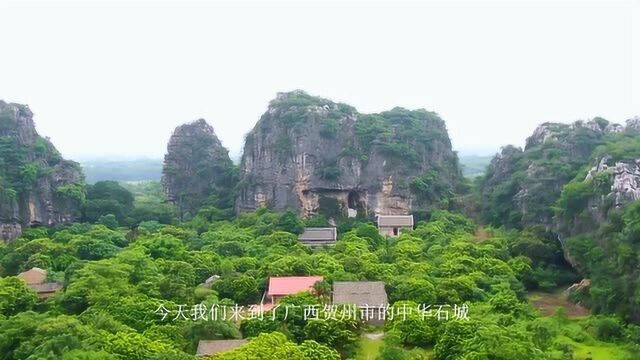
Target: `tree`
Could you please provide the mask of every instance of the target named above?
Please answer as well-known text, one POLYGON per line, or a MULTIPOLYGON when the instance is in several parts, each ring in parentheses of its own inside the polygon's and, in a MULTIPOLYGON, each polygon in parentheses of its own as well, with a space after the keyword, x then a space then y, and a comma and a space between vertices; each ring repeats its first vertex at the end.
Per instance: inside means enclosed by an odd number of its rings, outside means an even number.
POLYGON ((473 336, 478 327, 477 323, 473 321, 459 321, 450 321, 444 324, 443 329, 434 348, 437 360, 452 360, 459 359, 464 352, 463 344, 465 340, 473 336))
POLYGON ((119 224, 114 214, 107 214, 106 215, 102 215, 98 218, 97 222, 105 226, 110 229, 116 229, 119 225, 119 224))
POLYGON ((38 299, 36 293, 26 285, 24 281, 16 277, 7 277, 5 278, 0 278, 0 314, 7 316, 15 315, 21 312, 31 310, 35 305, 38 299))
POLYGON ((104 240, 94 238, 82 235, 74 238, 70 243, 70 247, 75 248, 75 253, 78 258, 82 260, 98 260, 115 256, 119 249, 118 247, 104 240))
POLYGON ((338 352, 330 347, 320 344, 312 340, 306 340, 300 344, 300 348, 306 359, 311 360, 339 360, 340 356, 338 352))
MULTIPOLYGON (((423 318, 422 314, 417 311, 414 311, 402 317, 394 317, 385 323, 385 333, 392 332, 399 345, 407 347, 414 347, 416 346, 424 348, 435 344, 441 323, 433 316, 423 318)), ((418 304, 410 301, 394 302, 394 308, 400 308, 404 306, 410 309, 418 310, 418 304)), ((425 303, 425 305, 431 305, 431 303, 425 303)))
POLYGON ((218 292, 220 298, 224 298, 231 299, 239 304, 251 304, 256 302, 260 296, 259 285, 257 281, 253 277, 246 275, 237 276, 228 278, 222 278, 218 280, 213 284, 212 289, 218 292))
POLYGON ((304 331, 305 339, 314 340, 329 347, 337 350, 345 357, 347 357, 355 352, 359 338, 357 321, 353 320, 317 319, 319 320, 309 320, 304 327, 304 331))
POLYGON ((280 216, 275 226, 280 230, 289 232, 294 234, 298 234, 302 233, 303 229, 303 224, 302 222, 294 211, 289 209, 280 215, 280 216))
POLYGON ((133 194, 116 182, 114 181, 101 181, 87 187, 87 199, 84 205, 83 215, 84 221, 95 222, 102 216, 110 214, 114 215, 120 224, 129 224, 130 220, 129 218, 130 214, 133 209, 133 203, 134 199, 133 194))
POLYGON ((411 278, 402 280, 395 288, 395 289, 391 294, 391 298, 393 301, 402 300, 409 300, 421 304, 433 304, 436 299, 436 290, 433 284, 427 280, 411 278))
POLYGON ((288 340, 284 334, 277 332, 267 334, 261 334, 244 345, 231 351, 217 355, 217 360, 271 360, 294 359, 305 359, 304 351, 294 343, 288 340))

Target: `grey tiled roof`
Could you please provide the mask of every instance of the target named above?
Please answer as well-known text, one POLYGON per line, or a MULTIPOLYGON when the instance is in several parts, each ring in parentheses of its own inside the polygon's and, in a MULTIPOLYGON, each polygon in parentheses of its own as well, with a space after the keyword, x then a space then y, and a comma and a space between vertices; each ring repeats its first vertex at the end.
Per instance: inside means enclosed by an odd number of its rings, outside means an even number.
POLYGON ((377 223, 379 227, 413 227, 413 215, 378 215, 377 223))
POLYGON ((385 290, 384 283, 379 281, 364 281, 360 282, 334 282, 333 287, 333 304, 354 304, 360 306, 366 305, 373 306, 388 305, 388 300, 387 295, 385 290))
POLYGON ((245 339, 235 339, 231 340, 200 340, 198 346, 196 355, 203 356, 207 355, 211 355, 228 351, 232 350, 242 345, 248 341, 245 339))
POLYGON ((305 228, 303 233, 299 236, 299 240, 304 242, 309 241, 335 241, 337 237, 337 232, 335 227, 315 227, 313 228, 305 228))

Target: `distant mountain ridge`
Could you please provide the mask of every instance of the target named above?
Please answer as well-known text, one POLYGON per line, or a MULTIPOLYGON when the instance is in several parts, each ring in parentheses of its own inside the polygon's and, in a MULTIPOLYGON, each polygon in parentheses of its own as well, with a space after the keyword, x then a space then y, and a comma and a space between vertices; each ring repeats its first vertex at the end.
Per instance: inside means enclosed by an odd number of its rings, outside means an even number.
POLYGON ((91 184, 100 181, 110 180, 117 181, 143 181, 152 180, 159 181, 161 177, 162 167, 162 159, 127 159, 117 160, 95 159, 93 160, 80 161, 81 166, 86 178, 87 183, 91 184))

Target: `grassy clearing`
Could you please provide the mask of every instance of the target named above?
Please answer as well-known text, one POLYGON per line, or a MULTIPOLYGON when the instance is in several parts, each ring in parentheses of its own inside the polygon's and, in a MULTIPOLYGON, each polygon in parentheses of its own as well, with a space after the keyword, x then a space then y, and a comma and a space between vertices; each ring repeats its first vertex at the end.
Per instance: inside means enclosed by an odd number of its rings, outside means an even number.
POLYGON ((629 360, 634 358, 628 352, 617 345, 605 343, 597 341, 591 341, 587 343, 579 343, 567 337, 563 337, 562 341, 572 346, 574 350, 573 356, 574 360, 629 360))
POLYGON ((382 338, 376 339, 371 339, 363 336, 361 340, 361 344, 360 349, 356 357, 357 360, 372 360, 376 359, 379 353, 384 340, 382 338))

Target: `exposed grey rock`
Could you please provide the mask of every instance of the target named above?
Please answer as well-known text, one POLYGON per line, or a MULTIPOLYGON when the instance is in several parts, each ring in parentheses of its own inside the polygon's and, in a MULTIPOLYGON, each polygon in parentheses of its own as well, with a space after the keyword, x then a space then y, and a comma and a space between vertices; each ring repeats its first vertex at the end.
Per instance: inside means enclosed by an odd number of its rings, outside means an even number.
POLYGON ((608 163, 612 160, 610 156, 603 156, 589 172, 584 180, 592 180, 597 174, 605 172, 611 174, 612 179, 611 192, 606 196, 614 198, 614 205, 617 209, 623 207, 626 203, 640 199, 640 158, 633 161, 617 161, 611 167, 608 163))
POLYGON ((612 191, 615 195, 615 206, 619 208, 623 206, 626 203, 640 199, 640 159, 636 159, 634 163, 629 163, 617 162, 614 171, 614 180, 613 182, 612 191))
POLYGON ((619 124, 614 123, 610 123, 605 129, 605 133, 621 133, 625 131, 625 127, 619 124))
POLYGON ((5 241, 11 241, 15 239, 21 235, 22 231, 22 226, 18 223, 0 223, 0 238, 5 241))
POLYGON ((621 124, 611 123, 601 118, 595 118, 586 121, 578 120, 571 124, 555 123, 548 122, 540 125, 536 128, 531 136, 526 141, 526 149, 546 143, 548 141, 562 141, 567 132, 574 132, 580 129, 586 129, 601 136, 605 134, 623 132, 624 128, 621 124))
POLYGON ((224 208, 232 206, 235 169, 228 155, 228 151, 222 145, 211 126, 203 118, 191 123, 178 126, 169 140, 163 166, 162 183, 166 199, 177 207, 181 215, 195 215, 199 207, 206 205, 212 205, 224 208))
POLYGON ((575 283, 565 290, 565 296, 569 296, 574 293, 577 293, 589 290, 591 286, 591 280, 589 279, 582 279, 579 283, 575 283))
POLYGON ((4 158, 0 168, 0 181, 2 181, 2 194, 0 194, 0 233, 3 240, 13 240, 20 234, 23 228, 35 225, 50 225, 71 223, 79 217, 82 194, 84 190, 84 178, 77 163, 63 159, 48 139, 40 137, 36 131, 31 110, 27 106, 0 101, 0 136, 3 146, 4 158), (24 170, 27 166, 37 170, 28 184, 25 179, 24 170))
POLYGON ((555 140, 560 131, 569 128, 569 125, 565 124, 555 123, 543 123, 536 128, 532 134, 526 141, 526 149, 542 144, 550 140, 555 140))
POLYGON ((412 193, 409 186, 416 177, 432 169, 438 169, 439 179, 455 186, 461 175, 443 121, 434 114, 422 110, 414 112, 398 108, 389 113, 366 115, 360 114, 352 107, 325 99, 312 97, 301 91, 279 94, 254 128, 247 136, 241 163, 241 180, 240 193, 235 205, 238 211, 249 211, 260 207, 269 206, 279 209, 293 208, 304 216, 310 216, 334 207, 335 215, 353 216, 358 211, 368 216, 376 214, 408 214, 420 200, 412 193), (402 131, 400 122, 396 125, 393 121, 406 121, 418 126, 434 139, 409 144, 418 156, 412 164, 407 153, 404 159, 390 156, 377 133, 370 134, 376 138, 367 144, 358 134, 358 127, 372 119, 372 115, 388 133, 389 143, 402 131), (396 120, 388 119, 396 115, 396 120))
POLYGON ((626 121, 625 131, 629 133, 640 133, 640 116, 636 116, 632 118, 627 120, 626 121))

